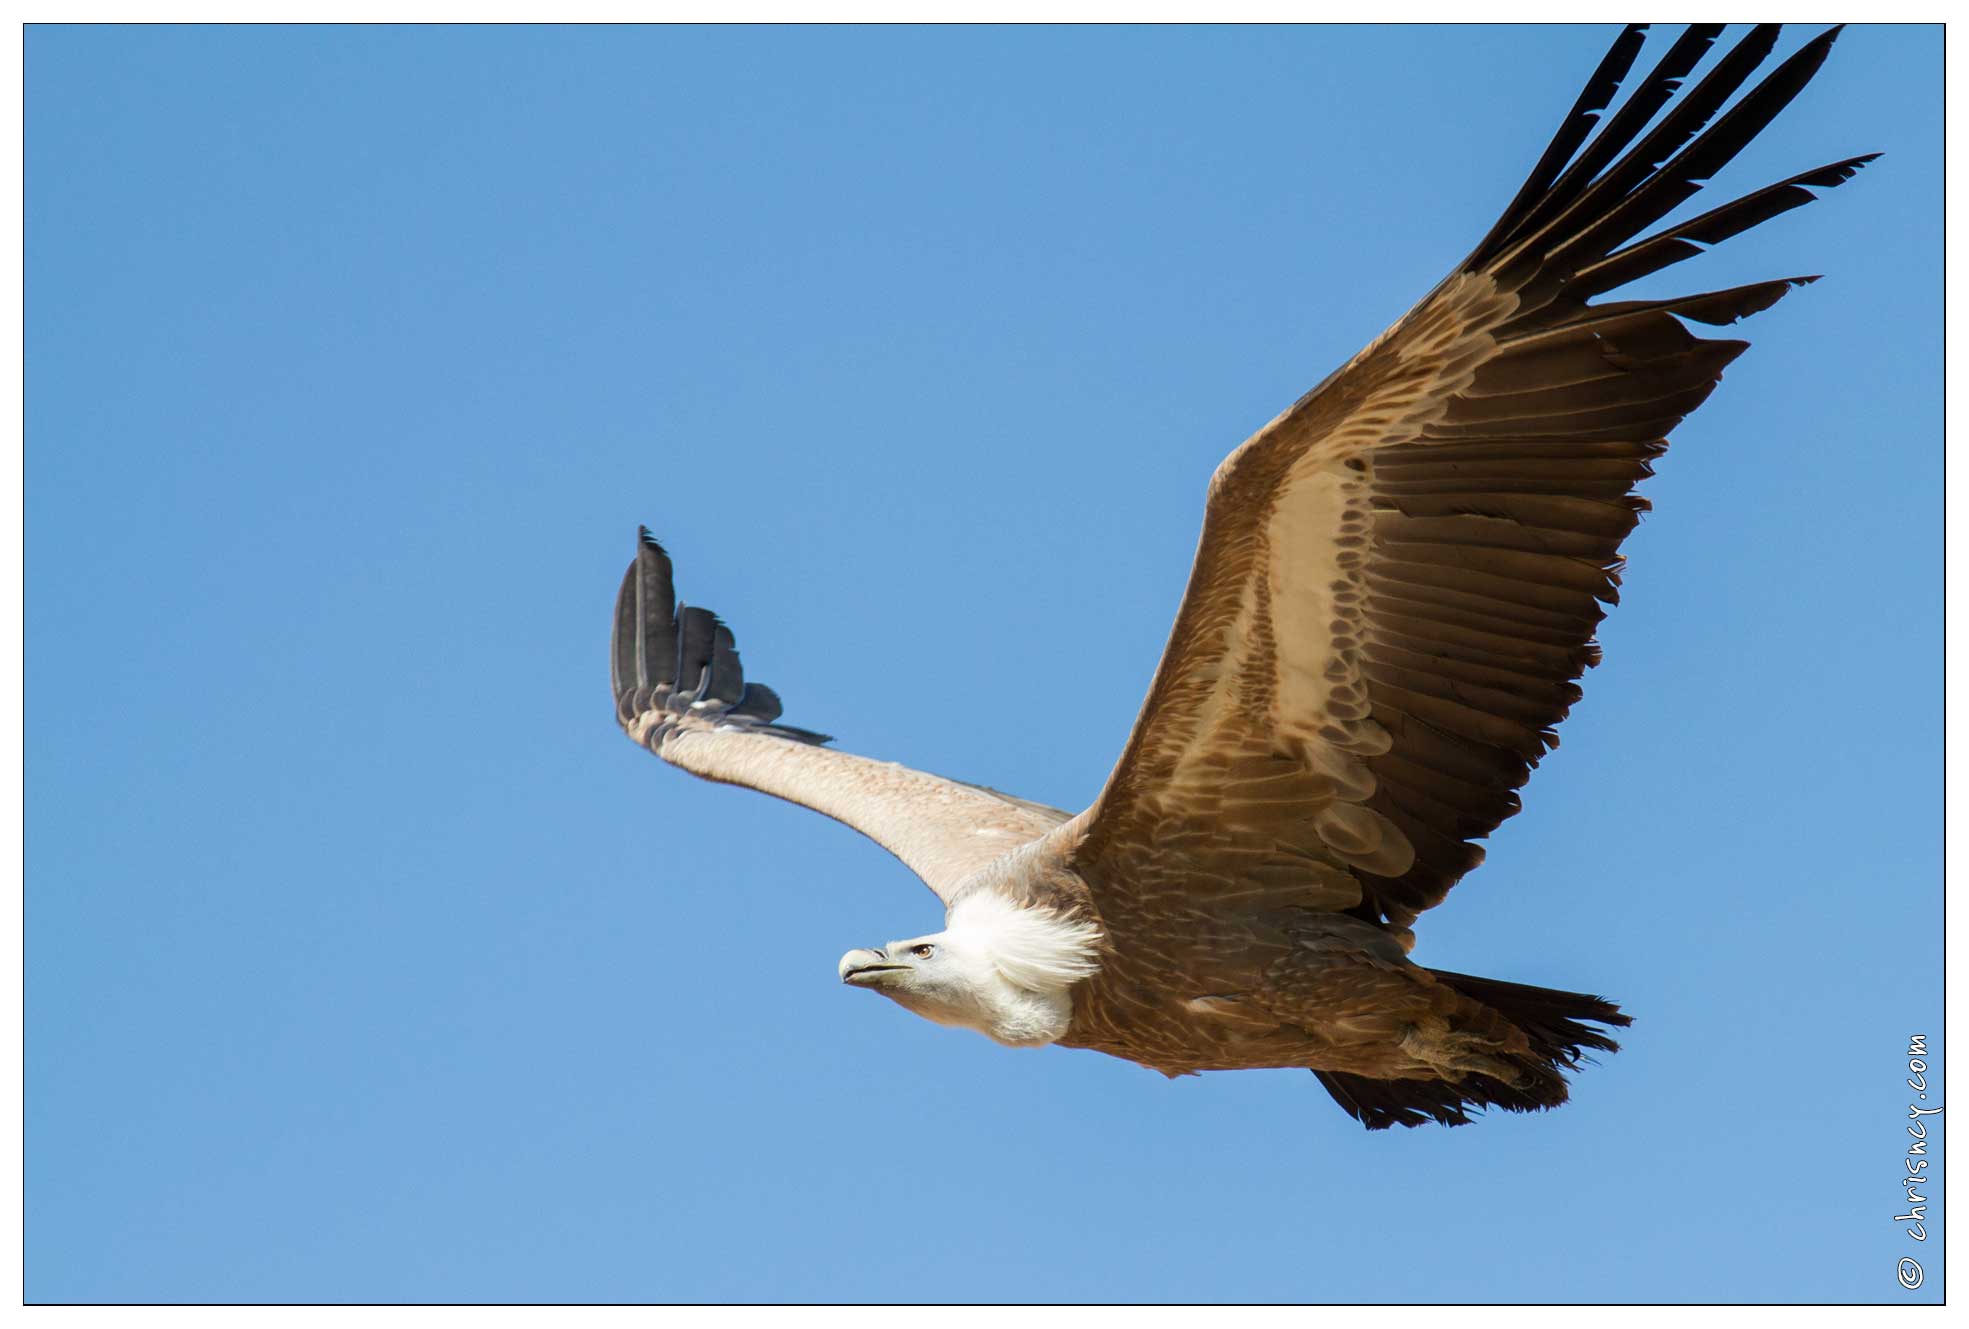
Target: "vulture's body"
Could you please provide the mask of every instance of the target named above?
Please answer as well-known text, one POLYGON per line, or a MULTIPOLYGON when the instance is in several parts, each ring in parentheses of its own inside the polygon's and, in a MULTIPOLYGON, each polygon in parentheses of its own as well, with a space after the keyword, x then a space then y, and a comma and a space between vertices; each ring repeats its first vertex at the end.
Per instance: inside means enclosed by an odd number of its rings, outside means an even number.
POLYGON ((709 612, 676 604, 668 556, 645 533, 618 602, 613 658, 618 718, 632 738, 686 771, 798 801, 867 833, 912 867, 948 905, 946 932, 844 956, 843 981, 876 989, 932 1020, 976 1028, 1008 1044, 1088 1047, 1167 1072, 1303 1066, 1366 1126, 1465 1121, 1468 1107, 1543 1108, 1566 1100, 1565 1072, 1629 1020, 1604 999, 1430 970, 1411 962, 1412 924, 1483 857, 1472 843, 1506 819, 1598 653, 1591 636, 1618 584, 1619 546, 1647 505, 1631 491, 1746 343, 1693 336, 1685 323, 1724 325, 1772 305, 1803 277, 1655 301, 1597 299, 1815 197, 1869 160, 1858 156, 1798 175, 1662 231, 1647 233, 1767 125, 1819 68, 1837 31, 1821 34, 1727 107, 1776 42, 1775 28, 1756 28, 1688 89, 1681 87, 1722 30, 1701 25, 1682 33, 1620 109, 1599 120, 1643 44, 1640 28, 1623 31, 1516 198, 1470 256, 1404 318, 1229 456, 1213 477, 1195 568, 1147 700, 1104 791, 1079 816, 830 748, 819 734, 778 724, 778 697, 743 678, 730 632, 709 612))

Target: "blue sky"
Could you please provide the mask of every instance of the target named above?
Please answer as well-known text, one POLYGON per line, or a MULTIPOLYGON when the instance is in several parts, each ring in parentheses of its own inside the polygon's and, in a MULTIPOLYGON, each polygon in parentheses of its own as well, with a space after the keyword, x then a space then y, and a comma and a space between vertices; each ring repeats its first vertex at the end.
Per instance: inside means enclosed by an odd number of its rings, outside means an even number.
POLYGON ((1941 1037, 1941 45, 1938 27, 1851 28, 1814 84, 1719 180, 1710 201, 1855 152, 1888 154, 1853 183, 1669 274, 1684 289, 1810 271, 1828 276, 1748 325, 1755 344, 1662 461, 1600 670, 1485 865, 1419 926, 1424 964, 1613 995, 1638 1023, 1558 1113, 1368 1136, 1297 1071, 1163 1078, 1084 1051, 1009 1052, 836 983, 843 949, 939 927, 937 902, 880 849, 816 815, 672 772, 620 738, 604 684, 611 598, 640 521, 670 546, 683 596, 730 619, 751 672, 844 746, 1078 809, 1096 793, 1130 726, 1182 591, 1209 474, 1225 453, 1410 305, 1489 228, 1613 34, 1602 28, 814 29, 34 28, 27 47, 27 1295, 35 1300, 1362 1299, 1930 1300, 1942 1289, 1940 1250, 1901 1232, 1907 1036, 1941 1037), (1894 1284, 1905 1252, 1928 1266, 1921 1293, 1894 1284))

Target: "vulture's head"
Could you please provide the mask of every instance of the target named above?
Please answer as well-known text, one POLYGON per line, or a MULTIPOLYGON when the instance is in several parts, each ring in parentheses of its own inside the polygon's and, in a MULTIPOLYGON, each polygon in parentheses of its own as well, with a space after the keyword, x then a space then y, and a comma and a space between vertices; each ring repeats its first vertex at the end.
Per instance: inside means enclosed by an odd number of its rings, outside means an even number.
POLYGON ((1048 911, 1018 906, 990 893, 962 897, 950 912, 944 932, 876 947, 852 950, 842 957, 837 970, 843 983, 879 992, 919 1015, 940 1024, 972 1028, 1008 1045, 1050 1044, 1065 1034, 1071 1018, 1071 986, 1095 971, 1098 931, 1089 923, 1065 920, 1048 911))
POLYGON ((973 966, 964 965, 945 934, 941 934, 850 951, 840 960, 839 973, 843 983, 880 992, 915 1012, 944 1024, 970 1024, 966 1016, 979 1006, 979 982, 973 966))

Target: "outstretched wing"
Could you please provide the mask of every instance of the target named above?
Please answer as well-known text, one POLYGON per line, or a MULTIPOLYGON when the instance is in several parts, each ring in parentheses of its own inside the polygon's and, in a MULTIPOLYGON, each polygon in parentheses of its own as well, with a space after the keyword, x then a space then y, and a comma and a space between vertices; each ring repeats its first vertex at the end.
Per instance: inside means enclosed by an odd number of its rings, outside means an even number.
POLYGON ((827 748, 828 736, 777 722, 782 705, 771 688, 745 681, 731 631, 709 610, 677 604, 669 557, 644 528, 618 595, 611 654, 617 720, 630 737, 670 763, 706 779, 746 786, 816 810, 862 832, 899 858, 947 903, 962 880, 1001 855, 1050 831, 1069 814, 1010 795, 827 748))
POLYGON ((1617 592, 1620 544, 1648 505, 1631 493, 1678 422, 1704 400, 1746 342, 1693 337, 1682 321, 1722 325, 1770 306, 1803 277, 1672 299, 1590 303, 1589 299, 1699 253, 1848 179, 1868 156, 1806 172, 1639 240, 1767 125, 1821 66, 1838 29, 1817 36, 1718 118, 1716 114, 1775 45, 1775 27, 1757 27, 1684 96, 1675 95, 1722 27, 1685 31, 1629 100, 1587 141, 1642 45, 1642 29, 1624 30, 1504 216, 1467 259, 1403 319, 1229 457, 1213 477, 1198 555, 1169 643, 1127 747, 1089 818, 1074 860, 1108 914, 1216 898, 1265 896, 1406 926, 1482 859, 1474 844, 1519 808, 1517 794, 1579 692, 1575 681, 1599 656, 1591 634, 1617 592))

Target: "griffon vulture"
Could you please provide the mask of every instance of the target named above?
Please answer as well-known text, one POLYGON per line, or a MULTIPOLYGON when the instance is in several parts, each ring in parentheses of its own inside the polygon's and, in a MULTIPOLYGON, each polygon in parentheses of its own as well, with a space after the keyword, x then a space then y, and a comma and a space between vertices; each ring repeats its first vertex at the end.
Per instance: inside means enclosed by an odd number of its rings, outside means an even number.
POLYGON ((1824 61, 1839 30, 1819 34, 1731 104, 1778 39, 1775 26, 1756 27, 1685 88, 1722 26, 1682 32, 1618 110, 1607 111, 1644 42, 1642 27, 1623 30, 1504 213, 1464 260, 1395 324, 1229 455, 1214 474, 1194 567, 1159 669, 1105 788, 1079 815, 828 747, 824 735, 779 723, 780 699, 743 676, 731 633, 709 610, 676 603, 670 559, 645 530, 618 599, 611 655, 617 719, 632 740, 693 775, 757 789, 837 818, 892 851, 945 902, 945 931, 846 953, 838 975, 932 1020, 976 1029, 1005 1044, 1092 1048, 1169 1074, 1256 1067, 1308 1067, 1346 1112, 1367 1126, 1465 1123, 1470 1108, 1541 1109, 1566 1101, 1566 1073, 1630 1019, 1605 998, 1423 968, 1410 960, 1413 923, 1483 859, 1477 840, 1505 821, 1599 654, 1592 635, 1619 583, 1620 545, 1648 504, 1633 493, 1678 423, 1704 401, 1746 342, 1691 333, 1765 310, 1808 276, 1670 298, 1602 298, 1802 204, 1853 176, 1869 155, 1817 167, 1651 233, 1790 103, 1824 61))

